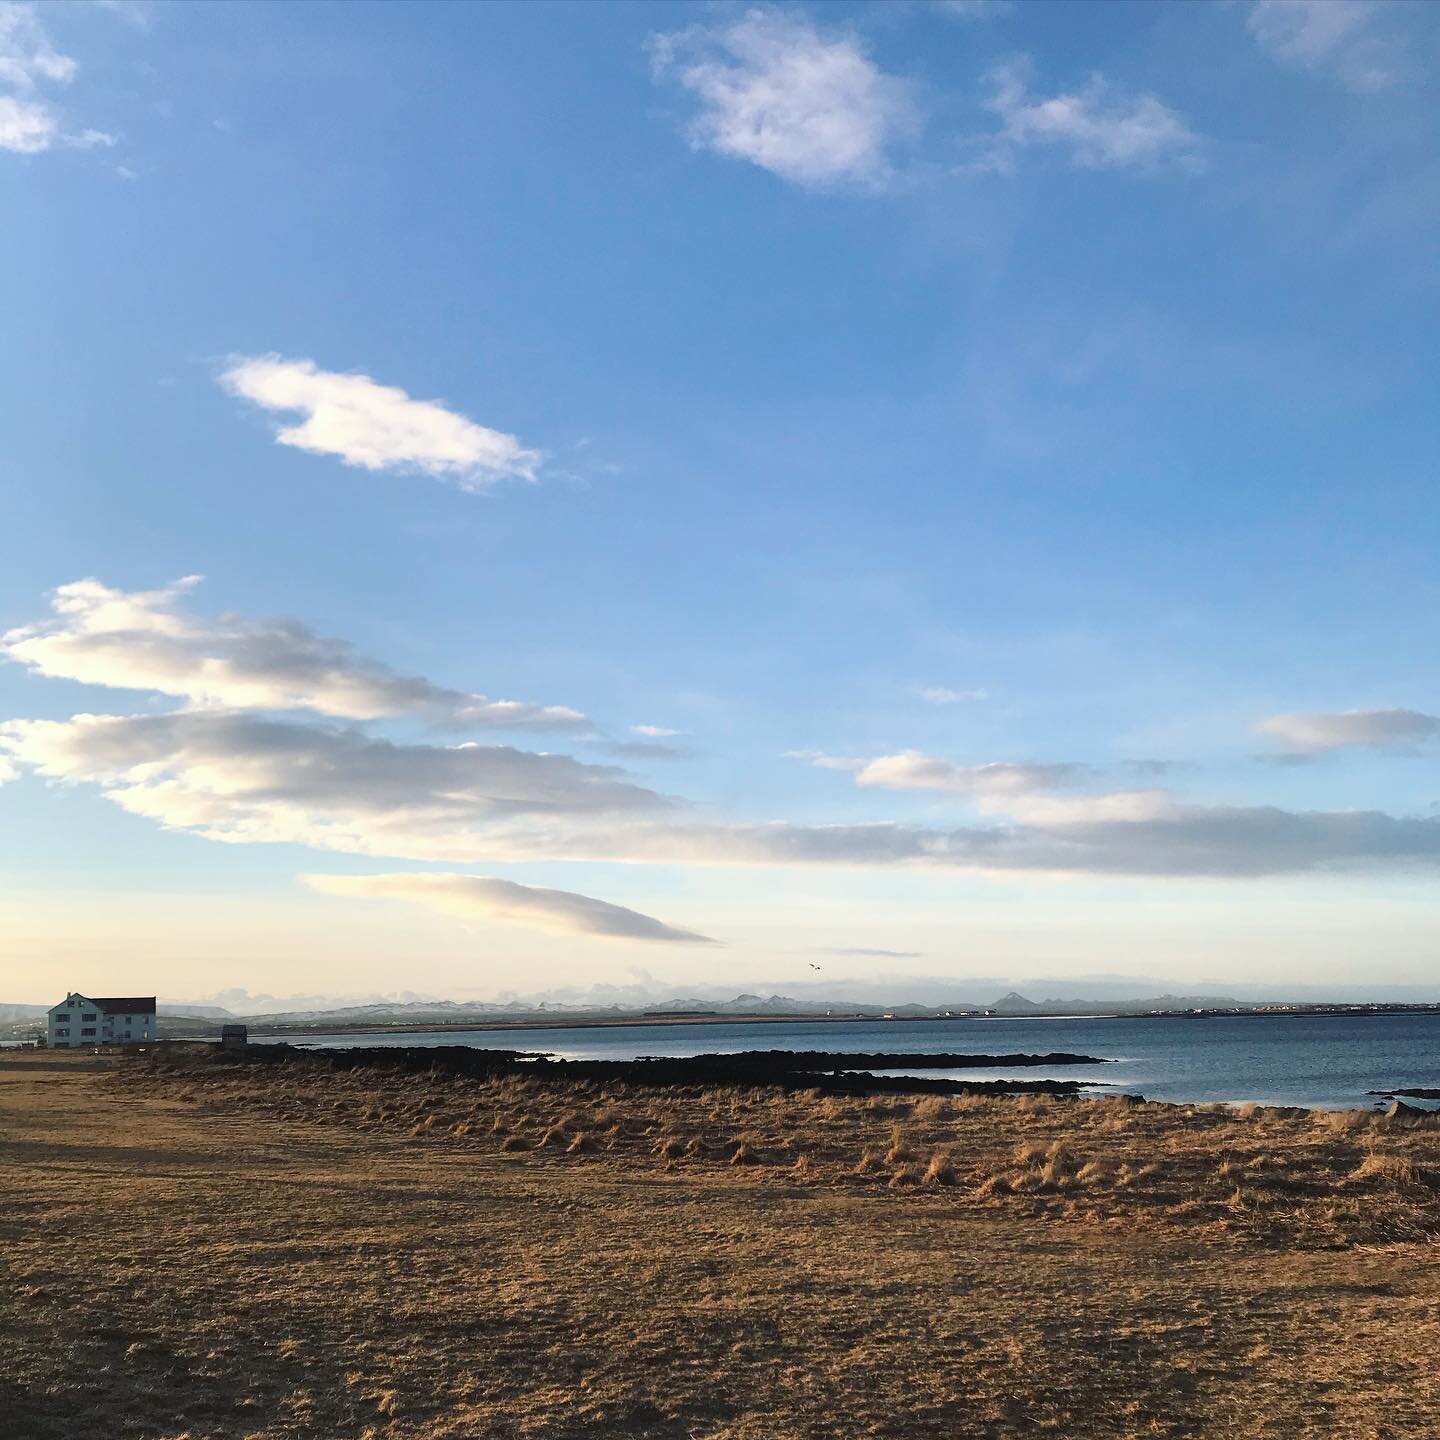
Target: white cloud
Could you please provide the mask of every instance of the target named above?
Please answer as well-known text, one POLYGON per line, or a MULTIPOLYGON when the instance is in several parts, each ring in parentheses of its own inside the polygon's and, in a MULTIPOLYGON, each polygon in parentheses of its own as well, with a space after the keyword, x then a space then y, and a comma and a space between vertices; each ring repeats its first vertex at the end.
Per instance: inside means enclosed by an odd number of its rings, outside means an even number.
POLYGON ((1374 33, 1374 23, 1385 11, 1372 0, 1256 0, 1249 12, 1246 25, 1261 47, 1282 63, 1310 70, 1329 69, 1351 90, 1362 93, 1383 89, 1395 79, 1396 61, 1392 45, 1374 33))
POLYGON ((76 132, 66 130, 50 104, 36 95, 43 84, 68 84, 78 71, 76 60, 55 50, 32 4, 0 3, 0 86, 10 93, 0 93, 0 149, 21 154, 36 154, 56 148, 87 148, 115 143, 112 136, 90 128, 76 132))
POLYGON ((0 149, 22 154, 40 153, 51 148, 58 142, 58 121, 46 105, 37 102, 21 100, 11 96, 0 95, 0 149))
POLYGON ((1010 0, 936 0, 937 7, 943 12, 957 18, 968 21, 987 20, 1008 14, 1014 8, 1010 0))
POLYGON ((918 689, 919 698, 927 704, 937 706, 946 706, 966 702, 981 702, 988 699, 988 693, 982 689, 959 690, 940 686, 929 686, 918 689))
POLYGON ((1058 795, 1021 791, 1001 797, 992 795, 981 804, 983 810, 1003 813, 1025 825, 1063 831, 1066 827, 1135 823, 1172 819, 1184 813, 1184 807, 1170 792, 1160 789, 1146 789, 1085 794, 1058 795))
POLYGON ((1095 74, 1080 91, 1036 98, 1030 94, 1028 67, 1018 62, 996 66, 988 75, 993 91, 986 104, 1004 123, 991 154, 991 163, 998 168, 1008 168, 1017 149, 1034 145, 1054 145, 1067 152, 1074 165, 1086 168, 1156 168, 1169 162, 1193 167, 1199 160, 1199 141, 1180 116, 1153 96, 1118 94, 1101 75, 1095 74))
POLYGON ((863 761, 848 757, 808 756, 812 764, 854 772, 857 786, 905 791, 930 791, 967 797, 982 815, 1002 815, 1023 825, 1052 829, 1100 823, 1152 820, 1175 815, 1179 804, 1169 792, 1158 789, 1133 790, 1080 794, 1057 794, 1053 791, 1072 785, 1085 775, 1085 767, 1071 763, 1035 763, 991 762, 965 766, 912 750, 863 761))
MULTIPOLYGON (((1090 772, 1080 765, 1003 762, 963 765, 914 750, 867 758, 806 754, 809 763, 849 772, 863 788, 962 795, 980 814, 977 823, 941 827, 880 821, 864 824, 710 823, 613 766, 506 746, 397 743, 349 729, 228 710, 194 709, 164 715, 76 715, 68 720, 0 723, 0 781, 26 771, 58 783, 91 785, 128 813, 227 843, 290 843, 343 853, 451 863, 557 860, 686 865, 914 866, 994 873, 1236 877, 1378 868, 1434 870, 1440 863, 1440 820, 1365 812, 1293 812, 1271 806, 1198 805, 1159 788, 1092 794, 1075 788, 1090 772)), ((129 593, 81 581, 56 593, 56 620, 4 636, 5 649, 38 671, 201 698, 379 715, 462 709, 477 699, 388 671, 300 627, 226 620, 200 623, 181 613, 177 600, 186 588, 129 593)), ((1261 727, 1306 754, 1347 745, 1397 745, 1440 736, 1440 719, 1413 710, 1272 716, 1261 727)), ((465 903, 503 905, 572 925, 623 923, 582 896, 569 903, 494 889, 501 883, 470 876, 480 887, 465 903)))
POLYGON ((799 760, 820 769, 855 772, 861 769, 869 762, 863 757, 852 757, 831 755, 812 750, 791 750, 782 752, 782 758, 799 760))
MULTIPOLYGON (((974 796, 1020 795, 1069 783, 1079 774, 1079 767, 1066 763, 1047 764, 996 762, 963 766, 913 749, 861 762, 857 770, 855 784, 864 787, 904 790, 930 790, 974 796)), ((848 764, 840 768, 855 768, 848 764)))
POLYGON ((180 603, 200 577, 189 577, 161 590, 124 592, 90 578, 59 586, 51 595, 54 619, 0 633, 0 655, 46 676, 117 688, 146 689, 207 705, 241 709, 306 709, 349 720, 415 715, 456 726, 575 728, 586 723, 583 715, 569 707, 500 700, 435 685, 423 678, 401 675, 354 652, 346 642, 325 637, 294 620, 251 621, 232 615, 201 621, 182 613, 180 603))
POLYGON ((129 812, 221 841, 297 843, 353 853, 445 860, 496 853, 507 828, 525 822, 535 837, 563 822, 569 826, 670 811, 673 801, 631 782, 616 767, 583 763, 569 756, 470 743, 453 746, 396 743, 347 730, 228 712, 194 711, 150 716, 77 715, 66 721, 16 721, 0 724, 0 755, 50 779, 97 784, 108 798, 129 812))
POLYGON ((630 727, 632 733, 648 738, 655 739, 673 738, 688 735, 688 731, 646 724, 635 724, 630 727))
POLYGON ((1364 812, 1293 812, 1271 807, 1186 804, 1159 790, 1061 799, 1021 787, 1018 767, 972 767, 1000 782, 981 799, 988 812, 1011 814, 1006 822, 940 828, 884 822, 839 825, 707 824, 676 815, 674 801, 630 782, 616 769, 503 747, 399 745, 350 732, 223 712, 154 716, 76 716, 68 721, 13 721, 0 726, 0 763, 13 763, 54 780, 95 784, 114 804, 164 825, 232 843, 297 843, 338 852, 445 862, 559 860, 712 865, 913 866, 994 873, 1247 877, 1331 870, 1440 868, 1440 820, 1364 812))
POLYGON ((1382 709, 1278 714, 1263 719, 1255 726, 1258 732, 1279 738, 1295 753, 1319 753, 1348 747, 1391 748, 1410 746, 1440 736, 1440 718, 1407 709, 1382 709))
POLYGON ((705 936, 671 926, 637 911, 573 892, 529 886, 506 880, 461 874, 397 874, 354 876, 311 874, 300 877, 313 889, 333 896, 399 899, 466 918, 488 919, 562 933, 651 942, 717 943, 705 936))
POLYGON ((656 38, 652 45, 658 73, 673 73, 702 105, 687 132, 693 146, 750 162, 806 187, 842 184, 879 185, 889 173, 889 148, 913 126, 913 111, 906 83, 880 70, 853 35, 826 36, 806 21, 769 10, 752 9, 734 23, 716 30, 695 29, 656 38))
POLYGON ((313 453, 337 456, 346 464, 371 470, 417 471, 455 481, 462 489, 479 490, 502 478, 536 479, 541 453, 524 447, 515 436, 481 426, 436 401, 413 400, 404 390, 380 384, 366 375, 323 371, 311 360, 269 356, 235 357, 219 378, 224 389, 271 412, 294 412, 303 417, 299 423, 277 429, 276 442, 313 453))
POLYGON ((20 3, 0 3, 0 82, 18 90, 32 91, 42 80, 68 84, 79 68, 74 59, 56 51, 44 29, 33 5, 20 3))

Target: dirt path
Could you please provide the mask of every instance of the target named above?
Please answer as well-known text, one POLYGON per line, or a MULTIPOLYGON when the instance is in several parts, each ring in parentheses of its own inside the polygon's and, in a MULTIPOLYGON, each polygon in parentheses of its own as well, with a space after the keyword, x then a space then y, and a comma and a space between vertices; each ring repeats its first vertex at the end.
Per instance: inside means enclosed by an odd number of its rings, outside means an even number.
POLYGON ((529 1155, 501 1156, 140 1096, 105 1073, 111 1062, 27 1054, 0 1058, 0 1436, 13 1440, 246 1436, 434 1440, 438 1437, 711 1437, 744 1440, 1002 1436, 1433 1436, 1440 1433, 1440 1252, 1433 1245, 1307 1254, 1073 1222, 955 1212, 886 1195, 811 1189, 758 1173, 631 1175, 529 1155))

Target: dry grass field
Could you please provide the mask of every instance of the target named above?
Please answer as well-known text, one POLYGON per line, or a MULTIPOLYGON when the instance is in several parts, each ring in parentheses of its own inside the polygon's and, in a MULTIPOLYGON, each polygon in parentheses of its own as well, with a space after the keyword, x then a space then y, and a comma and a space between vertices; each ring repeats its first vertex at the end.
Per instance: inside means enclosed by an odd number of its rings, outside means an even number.
POLYGON ((166 1063, 0 1052, 0 1435, 9 1440, 241 1437, 559 1440, 847 1440, 851 1437, 1440 1436, 1440 1128, 1371 1118, 1032 1098, 831 1098, 766 1090, 648 1091, 331 1070, 322 1062, 266 1067, 193 1059, 166 1063))

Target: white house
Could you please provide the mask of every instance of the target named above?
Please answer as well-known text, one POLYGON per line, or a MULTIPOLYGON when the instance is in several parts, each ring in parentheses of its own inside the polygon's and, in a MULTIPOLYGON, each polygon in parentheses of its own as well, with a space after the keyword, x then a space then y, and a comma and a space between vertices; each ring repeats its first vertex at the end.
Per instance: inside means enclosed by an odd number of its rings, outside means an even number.
POLYGON ((48 1011, 48 1045, 55 1048, 79 1047, 106 1044, 136 1044, 150 1042, 157 1038, 156 997, 105 997, 89 998, 77 993, 72 993, 48 1011))

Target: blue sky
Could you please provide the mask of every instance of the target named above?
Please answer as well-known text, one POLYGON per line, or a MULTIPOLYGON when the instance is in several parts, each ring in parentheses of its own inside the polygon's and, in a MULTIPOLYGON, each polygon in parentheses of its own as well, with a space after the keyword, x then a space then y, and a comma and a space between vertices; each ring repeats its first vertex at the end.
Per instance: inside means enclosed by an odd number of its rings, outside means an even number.
POLYGON ((1437 618, 1436 10, 1417 5, 1265 0, 1258 4, 0 6, 0 514, 0 973, 9 999, 69 990, 500 993, 652 978, 676 986, 831 976, 1143 973, 1231 981, 1416 984, 1432 977, 1438 939, 1437 618))

